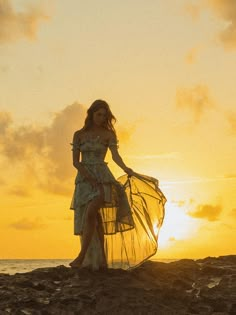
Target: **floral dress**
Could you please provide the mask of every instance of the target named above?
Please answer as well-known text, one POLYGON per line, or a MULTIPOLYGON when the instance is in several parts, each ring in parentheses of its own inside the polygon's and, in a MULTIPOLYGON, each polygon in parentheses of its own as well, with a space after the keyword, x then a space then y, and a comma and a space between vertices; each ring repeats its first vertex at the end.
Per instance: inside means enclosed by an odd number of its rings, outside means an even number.
MULTIPOLYGON (((102 184, 104 192, 104 202, 99 211, 102 223, 105 239, 105 253, 109 267, 126 269, 134 267, 138 265, 156 253, 157 249, 157 231, 162 224, 164 217, 164 206, 166 199, 158 187, 157 180, 150 177, 138 174, 130 178, 126 175, 122 176, 116 181, 107 164, 104 160, 108 149, 119 144, 115 142, 104 143, 99 136, 94 138, 89 138, 79 143, 74 143, 72 150, 80 150, 82 156, 81 162, 86 169, 97 182, 102 184)), ((83 241, 83 230, 85 222, 87 207, 90 201, 99 196, 100 191, 89 183, 79 171, 75 179, 75 188, 71 204, 70 209, 74 210, 74 235, 80 235, 81 244, 83 241)), ((96 228, 83 262, 83 266, 88 266, 95 270, 99 268, 104 263, 101 248, 101 243, 96 228)))

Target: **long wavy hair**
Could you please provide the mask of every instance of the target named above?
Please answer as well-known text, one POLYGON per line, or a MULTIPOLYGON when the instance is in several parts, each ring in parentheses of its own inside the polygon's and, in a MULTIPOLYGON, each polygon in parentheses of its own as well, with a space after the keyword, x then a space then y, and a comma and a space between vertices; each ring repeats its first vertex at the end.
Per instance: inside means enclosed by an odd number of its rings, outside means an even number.
POLYGON ((88 130, 92 127, 93 123, 93 116, 94 112, 98 111, 99 109, 104 108, 106 111, 106 119, 103 125, 103 127, 107 129, 108 130, 112 130, 116 134, 115 129, 113 125, 116 121, 116 119, 114 115, 113 115, 107 102, 103 100, 97 99, 99 100, 95 100, 88 109, 87 112, 87 116, 84 123, 83 130, 88 130))

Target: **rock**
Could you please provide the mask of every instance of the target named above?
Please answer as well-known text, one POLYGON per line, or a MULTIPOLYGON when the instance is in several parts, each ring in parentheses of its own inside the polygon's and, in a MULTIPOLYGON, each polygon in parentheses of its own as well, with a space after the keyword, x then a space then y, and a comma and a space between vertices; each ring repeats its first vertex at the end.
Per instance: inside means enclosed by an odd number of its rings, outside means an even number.
POLYGON ((209 257, 198 260, 185 259, 170 263, 147 261, 137 268, 129 271, 117 269, 110 269, 106 271, 91 271, 87 269, 76 270, 61 265, 56 267, 48 268, 39 268, 27 273, 19 273, 12 275, 0 274, 0 314, 10 314, 41 315, 56 314, 65 315, 88 314, 149 314, 168 315, 175 314, 183 315, 200 314, 205 315, 212 314, 217 315, 236 314, 236 256, 209 257))

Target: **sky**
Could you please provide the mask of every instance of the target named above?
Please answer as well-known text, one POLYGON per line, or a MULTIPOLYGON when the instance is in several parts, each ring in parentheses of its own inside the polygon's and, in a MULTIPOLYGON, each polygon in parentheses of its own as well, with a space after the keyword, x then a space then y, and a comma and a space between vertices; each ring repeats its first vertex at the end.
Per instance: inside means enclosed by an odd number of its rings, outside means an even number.
MULTIPOLYGON (((159 235, 159 248, 156 258, 192 258, 236 254, 235 236, 236 228, 236 88, 236 0, 134 0, 118 1, 72 0, 68 2, 60 0, 0 0, 0 203, 1 209, 0 232, 0 258, 71 258, 77 255, 79 248, 79 238, 73 235, 73 211, 69 209, 74 188, 75 169, 72 165, 71 149, 70 144, 74 131, 83 127, 86 110, 95 99, 103 99, 107 101, 117 119, 116 128, 120 144, 119 151, 126 164, 137 172, 158 178, 161 189, 167 198, 165 219, 159 235)), ((117 178, 124 173, 108 155, 109 166, 117 178)))

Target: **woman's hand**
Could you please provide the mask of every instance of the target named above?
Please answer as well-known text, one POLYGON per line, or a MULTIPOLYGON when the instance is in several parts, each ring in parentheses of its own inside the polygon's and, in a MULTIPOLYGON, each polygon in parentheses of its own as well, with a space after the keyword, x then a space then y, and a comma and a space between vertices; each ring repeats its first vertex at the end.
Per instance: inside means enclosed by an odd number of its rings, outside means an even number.
POLYGON ((124 170, 128 175, 129 176, 133 176, 134 175, 134 171, 130 168, 126 167, 124 170))

